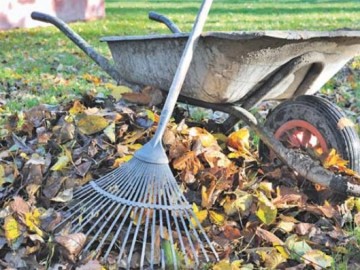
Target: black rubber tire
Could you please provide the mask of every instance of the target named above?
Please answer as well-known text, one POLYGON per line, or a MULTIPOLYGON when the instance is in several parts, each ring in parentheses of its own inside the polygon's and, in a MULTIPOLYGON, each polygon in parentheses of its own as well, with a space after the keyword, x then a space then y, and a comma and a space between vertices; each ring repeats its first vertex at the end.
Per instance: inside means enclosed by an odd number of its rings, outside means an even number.
MULTIPOLYGON (((342 158, 349 161, 348 167, 356 172, 360 173, 360 142, 359 137, 354 127, 348 126, 340 130, 338 127, 338 123, 341 118, 346 117, 345 113, 337 106, 325 99, 316 96, 304 95, 283 102, 271 111, 267 117, 264 125, 272 132, 275 134, 276 130, 285 123, 292 120, 302 120, 307 122, 314 126, 322 135, 325 139, 329 149, 334 148, 339 153, 342 158)), ((259 155, 262 160, 269 161, 269 149, 260 141, 259 148, 259 155)))

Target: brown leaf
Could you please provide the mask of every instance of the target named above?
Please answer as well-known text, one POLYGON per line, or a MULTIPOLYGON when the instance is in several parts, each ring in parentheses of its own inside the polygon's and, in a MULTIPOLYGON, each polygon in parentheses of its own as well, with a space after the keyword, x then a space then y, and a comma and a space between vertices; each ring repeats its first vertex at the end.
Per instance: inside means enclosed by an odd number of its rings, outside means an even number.
POLYGON ((285 243, 279 238, 276 235, 269 231, 262 229, 259 227, 257 227, 256 231, 256 235, 267 242, 271 243, 280 253, 284 258, 288 258, 289 257, 288 253, 284 247, 285 243))
POLYGON ((142 93, 124 93, 123 95, 122 93, 122 98, 129 102, 131 102, 137 104, 143 105, 147 105, 151 102, 151 98, 149 95, 142 93))
POLYGON ((85 264, 80 266, 75 269, 78 270, 101 270, 106 268, 103 268, 101 264, 100 265, 99 261, 95 260, 91 260, 85 264))
POLYGON ((185 170, 189 171, 194 174, 197 174, 199 170, 203 168, 203 166, 200 161, 196 156, 195 152, 191 151, 189 151, 184 155, 178 158, 173 161, 173 167, 178 170, 185 170))
POLYGON ((239 229, 238 228, 231 225, 224 225, 223 230, 224 235, 227 239, 232 240, 233 240, 237 239, 241 237, 241 233, 239 229))
POLYGON ((67 252, 71 255, 77 256, 81 251, 86 241, 86 236, 82 233, 74 233, 76 234, 71 234, 63 236, 57 236, 55 237, 55 241, 63 247, 64 247, 67 252))
POLYGON ((342 130, 347 127, 354 127, 354 124, 349 118, 343 117, 341 118, 340 118, 337 124, 337 127, 341 130, 342 130))
POLYGON ((360 227, 360 213, 359 211, 356 215, 355 213, 354 219, 354 223, 359 227, 360 227))
POLYGON ((311 229, 315 227, 315 225, 314 224, 306 223, 300 223, 295 225, 295 230, 298 235, 308 235, 310 233, 311 229))
POLYGON ((13 201, 11 202, 10 206, 13 211, 19 215, 24 216, 25 216, 25 214, 30 212, 30 208, 28 204, 22 198, 18 196, 15 196, 13 201))

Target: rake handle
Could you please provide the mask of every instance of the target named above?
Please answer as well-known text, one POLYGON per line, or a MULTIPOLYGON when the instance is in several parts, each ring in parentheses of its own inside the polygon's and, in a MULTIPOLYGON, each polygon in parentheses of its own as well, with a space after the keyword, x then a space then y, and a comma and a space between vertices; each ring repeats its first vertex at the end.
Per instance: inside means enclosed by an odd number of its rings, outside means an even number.
POLYGON ((183 84, 192 60, 194 51, 198 40, 200 36, 204 26, 213 0, 203 0, 202 4, 197 15, 192 31, 189 37, 184 50, 171 85, 163 108, 161 113, 159 125, 153 138, 154 145, 160 144, 167 125, 173 112, 175 106, 183 84))

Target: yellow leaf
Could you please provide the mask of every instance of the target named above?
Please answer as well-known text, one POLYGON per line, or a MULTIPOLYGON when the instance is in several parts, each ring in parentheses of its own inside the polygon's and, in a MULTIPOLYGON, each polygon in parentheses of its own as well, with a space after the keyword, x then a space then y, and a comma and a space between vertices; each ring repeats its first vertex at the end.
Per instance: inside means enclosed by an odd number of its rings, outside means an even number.
POLYGON ((79 129, 83 134, 90 135, 101 131, 107 127, 108 126, 108 122, 104 117, 97 115, 84 115, 78 122, 77 124, 79 129))
POLYGON ((0 189, 5 182, 5 172, 4 168, 0 163, 0 189))
POLYGON ((230 261, 225 259, 223 260, 222 260, 213 265, 213 270, 241 270, 242 268, 241 266, 243 261, 241 260, 234 260, 234 261, 230 263, 230 261))
POLYGON ((259 192, 258 197, 258 209, 256 213, 257 216, 264 224, 269 225, 273 223, 276 219, 277 213, 277 209, 275 205, 261 192, 259 192))
POLYGON ((43 237, 43 233, 39 228, 39 227, 41 223, 40 219, 41 213, 39 209, 37 208, 36 208, 31 212, 25 213, 25 224, 29 229, 32 232, 36 232, 39 236, 43 237))
POLYGON ((67 166, 70 161, 70 160, 67 154, 60 156, 57 161, 51 168, 51 170, 55 171, 59 171, 63 169, 67 166))
POLYGON ((100 78, 86 73, 86 74, 83 75, 83 78, 88 81, 93 83, 97 86, 101 83, 101 79, 100 78))
MULTIPOLYGON (((206 210, 199 210, 198 206, 194 203, 193 204, 193 211, 196 217, 200 224, 206 219, 208 215, 208 211, 206 210)), ((191 217, 191 223, 196 229, 198 224, 196 221, 194 217, 191 217)))
POLYGON ((104 133, 105 135, 109 138, 110 142, 115 143, 116 139, 115 132, 115 124, 113 121, 109 126, 105 128, 104 133))
POLYGON ((277 269, 277 266, 282 263, 286 261, 286 257, 285 259, 281 254, 276 251, 276 249, 273 249, 269 252, 264 251, 260 251, 256 252, 260 255, 261 258, 264 262, 266 269, 277 269))
POLYGON ((117 100, 119 100, 122 96, 123 93, 129 93, 133 92, 132 89, 126 86, 122 85, 117 86, 106 82, 105 87, 111 90, 111 95, 117 100))
POLYGON ((346 169, 346 165, 348 164, 348 161, 342 159, 335 149, 331 149, 331 150, 325 159, 323 163, 323 165, 325 168, 336 167, 342 170, 346 169))
POLYGON ((142 148, 143 145, 138 143, 136 144, 132 144, 128 145, 128 148, 135 151, 141 148, 142 148))
POLYGON ((316 269, 327 269, 332 266, 333 262, 333 258, 331 256, 327 255, 323 252, 319 250, 310 250, 303 255, 302 258, 305 264, 309 264, 313 266, 316 269))
POLYGON ((189 136, 191 136, 200 139, 202 146, 207 147, 208 147, 217 142, 214 136, 204 129, 197 127, 193 127, 189 129, 189 136))
POLYGON ((118 167, 122 164, 126 162, 127 162, 132 159, 133 156, 131 155, 126 155, 126 156, 119 158, 117 158, 114 162, 113 166, 114 168, 118 167))
POLYGON ((237 150, 248 149, 250 148, 249 144, 249 140, 250 134, 248 129, 247 128, 243 128, 241 129, 236 131, 230 134, 227 141, 228 146, 237 150))
POLYGON ((211 210, 210 209, 209 214, 211 222, 219 226, 220 226, 224 225, 225 221, 225 216, 221 214, 211 210))
POLYGON ((85 111, 83 110, 86 110, 86 108, 80 101, 76 100, 73 105, 71 109, 69 111, 70 115, 76 115, 81 113, 85 111))
POLYGON ((11 216, 9 216, 5 218, 4 226, 5 234, 6 239, 10 242, 17 239, 21 234, 20 226, 16 219, 11 216))

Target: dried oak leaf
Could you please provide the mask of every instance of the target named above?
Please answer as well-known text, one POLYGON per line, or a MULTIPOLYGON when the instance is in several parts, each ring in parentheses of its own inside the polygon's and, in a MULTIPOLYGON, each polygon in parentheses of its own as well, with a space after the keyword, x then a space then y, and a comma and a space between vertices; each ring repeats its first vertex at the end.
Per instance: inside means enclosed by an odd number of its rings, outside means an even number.
POLYGON ((190 151, 178 158, 173 161, 173 167, 178 170, 184 170, 189 171, 193 174, 195 175, 196 174, 200 171, 199 170, 203 169, 203 166, 200 161, 197 157, 194 151, 190 151))
POLYGON ((81 252, 84 245, 86 241, 86 236, 82 233, 76 233, 74 234, 65 235, 61 236, 62 235, 58 236, 55 237, 55 241, 60 245, 67 251, 69 255, 76 256, 81 252))

